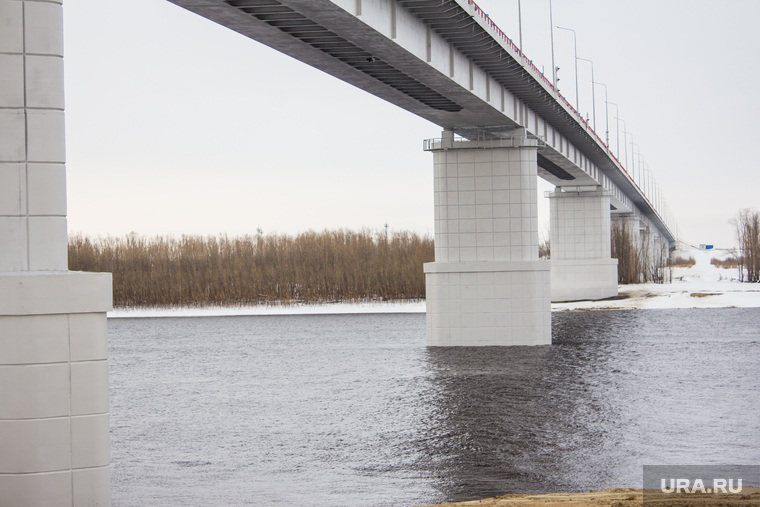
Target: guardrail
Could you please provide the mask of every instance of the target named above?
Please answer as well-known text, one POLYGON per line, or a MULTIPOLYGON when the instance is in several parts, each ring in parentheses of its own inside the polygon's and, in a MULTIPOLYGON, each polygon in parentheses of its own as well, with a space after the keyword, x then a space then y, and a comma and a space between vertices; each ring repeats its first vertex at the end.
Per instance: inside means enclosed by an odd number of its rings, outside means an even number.
POLYGON ((436 138, 423 140, 423 151, 429 151, 451 149, 461 148, 474 149, 515 148, 524 147, 533 147, 538 146, 539 140, 525 137, 519 137, 499 138, 487 140, 470 140, 456 136, 452 138, 436 138))
POLYGON ((542 82, 552 93, 558 101, 562 103, 585 129, 587 133, 597 141, 618 168, 626 177, 629 182, 638 192, 656 214, 662 223, 676 236, 677 226, 670 215, 669 208, 662 196, 659 186, 654 178, 649 182, 637 181, 627 170, 614 154, 609 147, 599 136, 583 117, 556 88, 553 84, 521 50, 496 24, 484 10, 478 6, 474 0, 467 0, 472 9, 484 20, 494 34, 503 41, 519 58, 523 66, 532 70, 533 77, 542 82), (645 186, 643 190, 640 185, 645 186))

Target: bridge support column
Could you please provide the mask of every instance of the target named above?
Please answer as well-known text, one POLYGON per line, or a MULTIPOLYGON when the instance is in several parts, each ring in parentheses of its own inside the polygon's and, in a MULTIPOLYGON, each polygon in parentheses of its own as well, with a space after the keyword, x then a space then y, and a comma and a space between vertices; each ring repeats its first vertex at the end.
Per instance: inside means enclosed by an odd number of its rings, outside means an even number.
POLYGON ((550 195, 551 281, 551 301, 596 300, 617 296, 618 292, 618 260, 611 258, 611 243, 610 198, 601 189, 590 191, 563 191, 559 188, 550 195))
POLYGON ((0 2, 0 221, 0 493, 2 505, 26 506, 49 505, 110 505, 109 424, 106 329, 106 312, 111 306, 111 275, 68 272, 67 267, 67 237, 64 138, 62 2, 8 0, 0 2))
POLYGON ((478 142, 454 140, 451 132, 444 132, 444 139, 426 143, 426 150, 434 152, 435 190, 435 262, 425 265, 427 296, 427 343, 432 346, 535 345, 551 343, 551 310, 549 280, 550 262, 538 260, 537 181, 537 142, 522 135, 513 138, 478 142))

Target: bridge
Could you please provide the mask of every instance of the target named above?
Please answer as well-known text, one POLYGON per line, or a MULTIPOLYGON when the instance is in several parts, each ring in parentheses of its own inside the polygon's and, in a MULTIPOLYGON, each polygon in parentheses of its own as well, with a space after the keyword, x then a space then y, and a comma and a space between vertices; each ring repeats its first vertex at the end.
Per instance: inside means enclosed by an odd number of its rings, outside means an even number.
MULTIPOLYGON (((648 181, 633 177, 557 89, 473 1, 465 0, 169 0, 174 3, 317 68, 441 126, 441 138, 424 141, 423 148, 433 154, 435 205, 435 262, 426 265, 428 344, 433 345, 535 345, 551 343, 551 300, 602 299, 617 294, 617 260, 610 257, 610 230, 612 221, 624 222, 634 241, 654 257, 665 254, 676 238, 666 205, 648 181), (538 259, 537 178, 550 181, 552 262, 538 259)), ((0 490, 8 505, 110 505, 110 478, 106 314, 111 307, 111 275, 68 272, 67 253, 63 73, 62 0, 7 0, 0 2, 0 328, 0 490)))
POLYGON ((617 260, 610 258, 610 229, 613 218, 625 221, 637 244, 646 241, 652 259, 662 256, 675 241, 674 227, 661 196, 634 179, 602 140, 548 79, 476 3, 470 0, 168 0, 176 4, 323 71, 443 127, 442 138, 425 141, 423 148, 434 153, 436 261, 426 266, 428 339, 430 345, 483 345, 550 343, 550 302, 611 297, 617 295, 617 260), (539 260, 536 191, 538 176, 557 187, 550 196, 552 264, 539 260))

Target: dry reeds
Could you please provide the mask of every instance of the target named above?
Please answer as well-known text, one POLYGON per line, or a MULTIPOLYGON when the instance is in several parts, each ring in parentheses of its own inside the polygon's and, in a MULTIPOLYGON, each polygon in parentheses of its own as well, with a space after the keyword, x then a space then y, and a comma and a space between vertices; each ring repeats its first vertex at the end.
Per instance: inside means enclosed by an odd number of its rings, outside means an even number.
POLYGON ((551 247, 550 240, 545 238, 541 238, 539 242, 539 259, 545 260, 549 260, 551 257, 551 247))
POLYGON ((760 214, 757 210, 743 209, 734 221, 737 233, 741 254, 738 258, 739 262, 740 281, 744 282, 755 283, 760 282, 760 214))
POLYGON ((618 283, 625 284, 640 283, 642 276, 642 268, 641 255, 637 244, 632 235, 639 232, 629 230, 628 224, 626 220, 618 220, 612 222, 611 235, 611 258, 618 258, 618 283))
POLYGON ((675 256, 668 259, 667 266, 673 268, 690 268, 696 264, 695 259, 691 257, 685 258, 687 257, 675 256))
POLYGON ((425 298, 425 283, 422 264, 434 260, 433 239, 408 232, 386 233, 363 231, 334 230, 321 232, 307 232, 295 236, 277 235, 234 237, 204 237, 194 236, 145 238, 134 234, 121 238, 106 237, 94 240, 79 234, 69 238, 69 269, 74 270, 113 273, 114 305, 118 307, 232 305, 280 303, 420 299, 425 298))
POLYGON ((739 258, 731 257, 726 259, 714 259, 716 258, 711 259, 711 264, 719 268, 732 269, 738 268, 741 264, 741 260, 739 258))

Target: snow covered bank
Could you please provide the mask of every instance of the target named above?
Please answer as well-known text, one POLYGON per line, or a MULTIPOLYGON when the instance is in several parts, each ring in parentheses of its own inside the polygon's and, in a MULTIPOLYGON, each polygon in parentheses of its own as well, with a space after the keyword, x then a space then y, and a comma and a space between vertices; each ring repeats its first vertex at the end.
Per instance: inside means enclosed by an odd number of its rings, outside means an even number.
POLYGON ((425 301, 415 301, 413 302, 377 302, 355 303, 306 304, 228 307, 202 307, 152 308, 128 309, 120 308, 108 313, 108 318, 161 317, 181 317, 279 315, 355 314, 382 313, 425 313, 425 301))
POLYGON ((564 303, 554 303, 551 307, 555 311, 606 309, 643 309, 686 308, 749 307, 760 307, 760 285, 738 282, 738 269, 719 268, 711 264, 712 258, 725 259, 731 253, 724 250, 715 250, 707 251, 690 248, 677 251, 676 255, 686 258, 693 257, 697 263, 690 268, 673 268, 672 283, 660 284, 635 284, 619 286, 619 298, 613 300, 564 303))
MULTIPOLYGON (((718 268, 710 263, 712 258, 725 259, 730 253, 723 250, 704 251, 696 249, 678 250, 677 255, 694 258, 697 262, 692 268, 673 268, 673 282, 668 284, 645 284, 623 285, 619 287, 619 298, 613 300, 552 303, 552 311, 607 309, 706 308, 725 307, 760 307, 760 284, 739 283, 737 269, 718 268)), ((137 317, 235 316, 262 315, 389 313, 425 313, 425 301, 408 302, 386 302, 344 303, 309 305, 282 305, 235 307, 116 309, 108 314, 109 318, 137 317)))

